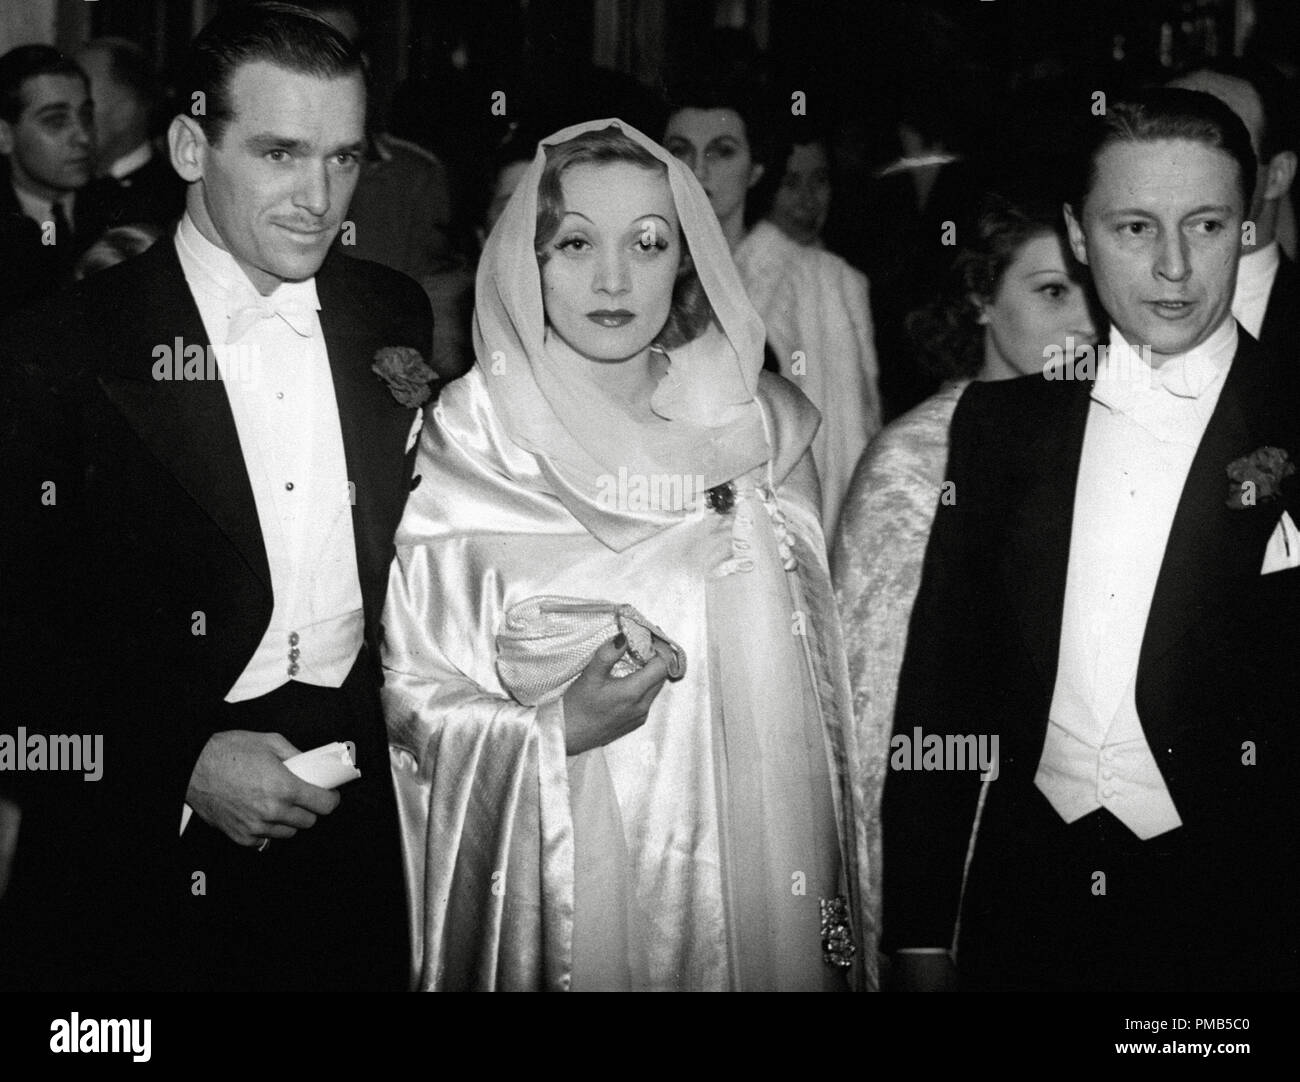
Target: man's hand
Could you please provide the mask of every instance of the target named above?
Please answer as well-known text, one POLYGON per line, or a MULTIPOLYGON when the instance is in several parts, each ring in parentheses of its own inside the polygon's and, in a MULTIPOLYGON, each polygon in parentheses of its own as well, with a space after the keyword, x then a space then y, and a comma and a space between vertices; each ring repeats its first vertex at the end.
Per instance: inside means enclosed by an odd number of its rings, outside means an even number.
POLYGON ((197 815, 241 846, 260 846, 266 838, 286 839, 314 825, 318 816, 331 813, 341 800, 337 793, 304 782, 280 764, 300 752, 280 734, 237 730, 216 733, 208 740, 191 774, 186 799, 197 815))
POLYGON ((645 721, 651 705, 668 676, 667 649, 656 640, 654 646, 657 656, 639 670, 621 678, 609 675, 624 651, 627 639, 621 634, 598 648, 583 671, 563 696, 566 754, 572 756, 603 746, 641 726, 645 721))

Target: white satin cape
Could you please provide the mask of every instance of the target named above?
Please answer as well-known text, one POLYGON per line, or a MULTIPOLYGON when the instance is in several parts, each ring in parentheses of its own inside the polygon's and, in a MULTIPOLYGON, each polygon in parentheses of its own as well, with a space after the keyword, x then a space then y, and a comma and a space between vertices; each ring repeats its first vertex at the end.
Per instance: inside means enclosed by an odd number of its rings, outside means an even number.
MULTIPOLYGON (((399 530, 385 614, 385 703, 407 866, 414 949, 413 980, 426 989, 834 989, 845 982, 822 958, 817 902, 846 888, 858 923, 867 850, 856 834, 853 733, 844 660, 809 456, 782 477, 761 467, 738 479, 739 496, 732 514, 701 510, 617 552, 589 533, 556 496, 538 458, 511 441, 492 405, 481 366, 445 389, 424 430, 417 459, 418 480, 399 530), (494 668, 495 636, 509 607, 539 593, 630 602, 685 648, 688 672, 659 694, 643 727, 597 751, 566 759, 561 701, 531 709, 509 699, 494 668), (761 487, 772 482, 778 499, 765 503, 761 487)), ((808 402, 783 381, 764 374, 752 408, 761 411, 779 463, 783 434, 806 433, 808 402)), ((857 987, 874 987, 874 959, 861 952, 849 980, 857 987)))

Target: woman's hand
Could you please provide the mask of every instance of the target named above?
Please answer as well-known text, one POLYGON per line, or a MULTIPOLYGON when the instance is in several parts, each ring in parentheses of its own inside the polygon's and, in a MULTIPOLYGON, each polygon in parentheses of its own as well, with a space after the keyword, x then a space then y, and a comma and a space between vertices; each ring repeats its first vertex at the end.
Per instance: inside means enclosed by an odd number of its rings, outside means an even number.
POLYGON ((603 746, 639 728, 645 721, 651 705, 661 689, 668 674, 666 648, 655 642, 656 657, 641 669, 622 678, 610 676, 611 670, 626 649, 626 636, 620 634, 596 650, 587 666, 563 696, 566 754, 572 756, 603 746))

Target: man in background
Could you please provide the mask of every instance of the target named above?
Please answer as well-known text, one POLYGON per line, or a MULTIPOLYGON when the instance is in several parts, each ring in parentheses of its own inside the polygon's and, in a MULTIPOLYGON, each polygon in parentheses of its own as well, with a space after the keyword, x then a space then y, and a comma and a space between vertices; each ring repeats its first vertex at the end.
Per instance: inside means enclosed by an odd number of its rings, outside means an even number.
POLYGON ((96 143, 94 109, 86 76, 71 60, 49 45, 23 45, 0 56, 0 154, 6 166, 0 178, 0 312, 2 317, 54 292, 69 279, 77 256, 99 236, 107 221, 111 202, 108 187, 92 181, 96 143))
POLYGON ((1246 126, 1259 162, 1255 194, 1247 219, 1254 225, 1253 236, 1244 231, 1232 313, 1247 331, 1281 359, 1291 357, 1300 327, 1300 268, 1283 253, 1278 242, 1279 214, 1296 175, 1297 157, 1285 82, 1280 74, 1265 65, 1238 59, 1202 65, 1173 80, 1170 85, 1212 94, 1233 110, 1246 126))
MULTIPOLYGON (((417 280, 430 298, 435 317, 432 365, 444 380, 458 377, 465 369, 464 303, 466 277, 472 282, 472 268, 467 268, 451 239, 452 199, 448 172, 442 161, 424 147, 390 134, 371 111, 366 154, 349 213, 350 230, 346 228, 337 242, 347 254, 384 264, 417 280)), ((349 0, 308 0, 301 4, 332 25, 370 61, 366 48, 367 28, 360 5, 349 0)))
POLYGON ((162 229, 174 223, 184 208, 185 186, 165 155, 158 153, 151 138, 154 120, 161 98, 154 73, 142 47, 122 38, 99 38, 88 43, 77 53, 77 63, 90 80, 98 139, 97 172, 115 184, 115 202, 111 225, 148 224, 162 229))

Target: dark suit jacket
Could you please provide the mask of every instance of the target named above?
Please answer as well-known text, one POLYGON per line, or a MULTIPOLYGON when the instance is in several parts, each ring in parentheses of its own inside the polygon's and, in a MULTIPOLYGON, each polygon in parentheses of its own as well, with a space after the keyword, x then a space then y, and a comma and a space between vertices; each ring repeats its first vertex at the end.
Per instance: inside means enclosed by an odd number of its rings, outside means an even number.
POLYGON ((173 169, 166 155, 156 153, 145 165, 113 182, 115 186, 114 200, 107 227, 146 223, 164 230, 176 222, 184 211, 187 185, 173 169))
POLYGON ((1281 254, 1279 267, 1268 300, 1259 340, 1262 346, 1283 361, 1296 361, 1297 352, 1300 348, 1300 268, 1284 254, 1281 254))
MULTIPOLYGON (((1294 891, 1298 696, 1294 665, 1300 607, 1300 568, 1260 576, 1266 544, 1284 508, 1300 523, 1300 501, 1291 482, 1282 500, 1239 511, 1227 508, 1227 463, 1266 444, 1300 457, 1300 402, 1294 365, 1279 365, 1242 331, 1239 349, 1188 475, 1169 537, 1141 649, 1135 699, 1146 737, 1204 869, 1207 909, 1217 911, 1219 942, 1250 941, 1243 949, 1277 952, 1295 911, 1277 891, 1294 891), (1257 746, 1257 766, 1242 765, 1244 741, 1257 746)), ((1071 535, 1075 488, 1089 405, 1090 383, 1027 379, 971 385, 953 416, 947 478, 955 484, 955 504, 938 507, 914 612, 897 702, 895 733, 998 734, 1002 773, 989 787, 975 862, 1016 862, 1016 820, 1031 797, 1055 685, 1071 535)), ((884 791, 885 946, 946 946, 951 942, 980 779, 975 772, 889 772, 884 791)), ((1295 973, 1295 958, 1271 958, 1295 973)))
POLYGON ((0 170, 0 320, 44 299, 70 283, 76 260, 109 226, 119 196, 116 182, 97 178, 77 193, 74 210, 74 235, 70 242, 59 240, 53 245, 44 245, 41 226, 22 212, 5 167, 0 170))
MULTIPOLYGON (((170 238, 133 260, 100 273, 0 332, 6 381, 0 430, 10 519, 3 534, 3 667, 10 708, 4 729, 104 735, 104 780, 88 784, 76 776, 15 776, 25 815, 16 877, 56 882, 47 904, 63 907, 70 922, 116 922, 123 941, 160 919, 157 884, 177 846, 178 817, 194 763, 210 735, 225 728, 222 699, 252 656, 270 621, 274 599, 256 508, 226 392, 220 381, 162 381, 152 378, 157 346, 209 342, 170 238)), ((373 688, 379 685, 376 645, 393 538, 413 476, 405 443, 416 413, 399 405, 369 366, 382 346, 407 345, 429 355, 432 327, 428 301, 415 283, 395 271, 333 253, 317 275, 321 323, 329 351, 349 479, 355 486, 353 525, 373 688)))

